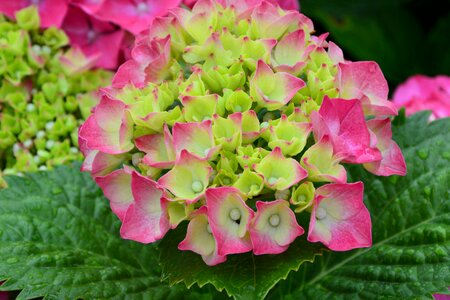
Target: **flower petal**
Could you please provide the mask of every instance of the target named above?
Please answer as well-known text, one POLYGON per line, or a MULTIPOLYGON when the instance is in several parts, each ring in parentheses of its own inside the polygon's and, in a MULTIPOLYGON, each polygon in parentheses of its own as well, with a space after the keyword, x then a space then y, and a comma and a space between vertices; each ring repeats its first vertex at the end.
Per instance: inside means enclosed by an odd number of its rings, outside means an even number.
POLYGON ((294 158, 285 158, 282 153, 280 148, 276 147, 271 153, 262 159, 260 163, 255 166, 255 171, 264 177, 264 182, 269 188, 279 190, 284 190, 296 184, 307 177, 307 173, 294 158))
POLYGON ((144 163, 152 167, 158 168, 167 169, 172 167, 175 161, 175 154, 173 144, 173 139, 167 125, 164 125, 164 134, 154 134, 142 136, 135 139, 135 143, 137 148, 141 151, 146 153, 143 160, 144 163))
POLYGON ((290 209, 287 201, 283 200, 278 200, 270 202, 257 201, 256 203, 257 211, 250 227, 250 236, 253 247, 253 252, 255 255, 268 254, 278 254, 284 252, 288 247, 296 238, 304 233, 303 228, 297 223, 294 212, 290 209))
POLYGON ((369 128, 376 136, 377 141, 376 146, 381 152, 382 158, 380 161, 373 162, 364 164, 364 168, 370 172, 379 176, 386 176, 395 175, 406 176, 406 164, 400 148, 392 139, 391 122, 389 118, 385 119, 373 119, 368 121, 367 124, 369 128))
POLYGON ((177 160, 174 167, 157 181, 163 187, 167 189, 177 197, 181 201, 185 200, 188 204, 196 202, 205 195, 204 193, 209 183, 209 177, 212 170, 207 161, 200 159, 196 156, 191 154, 186 150, 182 150, 180 156, 177 160))
POLYGON ((250 82, 250 94, 261 106, 266 108, 269 110, 276 110, 286 105, 294 96, 299 90, 305 86, 304 81, 290 74, 282 72, 274 73, 270 67, 262 60, 259 60, 257 66, 256 71, 250 82))
POLYGON ((370 115, 397 115, 397 110, 394 104, 388 100, 388 85, 379 66, 376 62, 363 62, 355 62, 339 63, 338 67, 337 82, 337 86, 339 90, 340 97, 348 99, 360 99, 363 105, 364 113, 370 115))
POLYGON ((253 212, 244 202, 239 191, 235 188, 231 187, 220 187, 216 188, 209 188, 206 192, 206 202, 208 209, 208 220, 217 243, 217 250, 219 255, 224 255, 242 253, 250 251, 252 247, 248 233, 248 228, 250 221, 253 217, 253 212))
POLYGON ((122 221, 124 220, 126 212, 133 201, 133 197, 131 189, 131 170, 126 168, 117 170, 105 176, 99 176, 95 178, 96 183, 100 186, 106 198, 110 201, 110 205, 112 210, 118 217, 122 221))
POLYGON ((315 140, 319 141, 323 136, 328 135, 333 143, 333 147, 335 155, 343 155, 343 161, 351 163, 363 163, 377 161, 381 159, 381 154, 378 149, 374 148, 371 144, 371 140, 369 131, 367 127, 361 104, 359 100, 331 99, 326 96, 318 112, 311 112, 311 121, 313 125, 315 140))
POLYGON ((134 201, 129 207, 124 218, 120 231, 122 238, 137 241, 143 243, 152 243, 162 238, 170 228, 167 212, 163 204, 163 190, 158 186, 156 182, 137 173, 133 172, 131 176, 131 189, 134 201))
POLYGON ((130 151, 134 146, 131 141, 133 133, 133 125, 131 117, 126 109, 126 105, 122 101, 110 99, 106 96, 103 96, 98 105, 94 108, 94 112, 81 127, 79 131, 80 137, 84 139, 88 148, 94 150, 99 150, 105 153, 112 154, 120 154, 130 151))
POLYGON ((316 196, 314 200, 308 236, 308 241, 313 242, 319 241, 329 248, 334 251, 346 251, 356 248, 369 247, 372 245, 371 224, 370 215, 363 202, 363 182, 348 184, 330 184, 322 186, 316 190, 316 196))
POLYGON ((189 223, 185 239, 178 245, 178 250, 189 250, 199 254, 207 265, 213 266, 226 261, 226 256, 217 255, 217 243, 209 227, 206 205, 202 207, 193 213, 193 217, 189 223))
POLYGON ((301 164, 308 173, 308 179, 315 182, 321 182, 325 181, 343 183, 347 182, 347 176, 345 168, 339 164, 341 158, 333 153, 333 146, 329 137, 330 136, 323 136, 321 140, 306 150, 301 159, 301 164))
POLYGON ((205 158, 209 159, 215 155, 220 148, 215 146, 212 130, 212 124, 211 120, 206 120, 200 123, 195 122, 183 123, 175 123, 173 127, 173 142, 176 154, 179 156, 182 150, 186 150, 200 158, 205 158))

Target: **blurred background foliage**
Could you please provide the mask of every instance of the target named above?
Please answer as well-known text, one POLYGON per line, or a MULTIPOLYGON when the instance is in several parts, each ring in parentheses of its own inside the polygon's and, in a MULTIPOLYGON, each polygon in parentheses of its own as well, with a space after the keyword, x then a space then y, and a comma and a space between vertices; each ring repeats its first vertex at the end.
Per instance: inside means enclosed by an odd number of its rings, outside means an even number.
POLYGON ((450 74, 450 0, 436 1, 420 0, 301 0, 301 11, 313 20, 317 33, 330 32, 329 40, 333 41, 342 48, 346 59, 355 60, 375 60, 380 65, 389 83, 391 93, 398 84, 404 81, 410 76, 416 74, 423 74, 431 76, 439 74, 450 74))

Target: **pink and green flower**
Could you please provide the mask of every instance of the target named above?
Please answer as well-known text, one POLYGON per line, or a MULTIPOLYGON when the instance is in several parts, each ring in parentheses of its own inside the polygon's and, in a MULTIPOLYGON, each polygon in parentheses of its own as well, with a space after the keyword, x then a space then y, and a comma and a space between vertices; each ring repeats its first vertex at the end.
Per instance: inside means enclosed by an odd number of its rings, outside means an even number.
POLYGON ((147 34, 140 36, 129 60, 118 70, 111 88, 102 91, 104 97, 80 131, 80 143, 86 156, 85 170, 91 171, 111 203, 111 207, 123 222, 122 236, 142 242, 160 240, 169 229, 181 230, 179 223, 188 222, 186 237, 177 247, 200 254, 207 265, 214 265, 225 262, 228 255, 250 252, 257 255, 282 253, 305 231, 296 220, 303 220, 303 215, 309 215, 308 241, 321 243, 335 252, 371 246, 370 214, 363 204, 363 183, 347 183, 346 163, 359 164, 378 176, 405 175, 406 169, 401 151, 392 139, 389 116, 397 113, 387 98, 387 84, 377 65, 371 62, 354 63, 345 60, 338 45, 326 41, 327 35, 314 36, 312 21, 296 11, 286 11, 266 1, 202 0, 195 3, 191 9, 182 7, 171 10, 169 16, 157 18, 147 34))

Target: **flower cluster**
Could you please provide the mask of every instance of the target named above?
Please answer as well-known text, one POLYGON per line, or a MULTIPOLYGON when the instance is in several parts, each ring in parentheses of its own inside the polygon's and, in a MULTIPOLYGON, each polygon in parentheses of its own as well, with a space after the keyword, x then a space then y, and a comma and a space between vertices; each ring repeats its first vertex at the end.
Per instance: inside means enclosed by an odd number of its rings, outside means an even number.
POLYGON ((432 110, 431 120, 447 117, 450 117, 450 77, 445 75, 437 76, 433 78, 422 75, 415 75, 402 84, 398 86, 393 95, 393 102, 399 107, 405 107, 408 115, 424 110, 432 110))
POLYGON ((133 41, 133 35, 147 29, 156 16, 166 15, 168 9, 178 6, 182 0, 140 0, 134 1, 124 0, 21 0, 19 1, 0 1, 0 11, 12 19, 15 13, 19 10, 32 5, 36 6, 42 21, 40 26, 47 28, 52 26, 63 29, 70 39, 71 45, 80 47, 85 55, 94 60, 97 67, 109 69, 116 69, 122 57, 129 52, 129 46, 133 41))
POLYGON ((112 87, 103 89, 101 101, 79 131, 79 143, 86 158, 82 169, 91 173, 110 201, 111 208, 122 222, 121 233, 123 238, 148 243, 158 240, 185 220, 189 221, 186 237, 179 245, 179 249, 197 252, 209 266, 226 261, 227 255, 252 251, 256 255, 282 253, 304 230, 296 221, 296 214, 311 213, 308 241, 322 243, 332 250, 342 251, 371 245, 371 223, 369 213, 363 202, 363 186, 362 182, 348 183, 344 163, 361 164, 370 172, 382 176, 406 174, 406 166, 400 150, 391 137, 391 123, 389 117, 397 113, 395 106, 387 100, 388 86, 378 65, 373 62, 352 62, 344 60, 342 52, 334 43, 326 41, 326 34, 315 37, 312 22, 298 11, 286 11, 266 1, 199 0, 191 10, 183 8, 171 9, 168 17, 157 18, 148 32, 138 38, 130 59, 121 66, 113 79, 112 87))
POLYGON ((0 169, 7 173, 14 173, 48 168, 54 165, 82 158, 78 149, 77 128, 90 113, 90 109, 97 103, 98 99, 95 93, 99 86, 107 84, 112 79, 111 73, 99 70, 89 72, 91 62, 75 49, 62 49, 68 42, 67 36, 61 31, 54 28, 39 31, 39 17, 36 10, 32 7, 19 11, 16 15, 17 22, 11 22, 0 15, 0 169))

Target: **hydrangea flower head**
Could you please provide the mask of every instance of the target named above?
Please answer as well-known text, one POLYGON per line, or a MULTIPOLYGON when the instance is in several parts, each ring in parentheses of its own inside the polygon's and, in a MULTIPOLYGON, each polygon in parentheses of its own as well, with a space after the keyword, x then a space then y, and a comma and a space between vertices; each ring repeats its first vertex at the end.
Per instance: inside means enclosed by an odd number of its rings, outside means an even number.
MULTIPOLYGON (((79 125, 89 116, 91 109, 98 101, 95 90, 111 81, 111 73, 104 70, 92 70, 93 61, 85 56, 78 47, 68 47, 68 38, 63 31, 54 27, 40 30, 41 17, 37 7, 31 6, 16 12, 14 21, 0 15, 0 164, 0 173, 11 174, 49 169, 54 166, 78 160, 83 157, 78 148, 80 146, 86 158, 84 169, 92 171, 96 176, 108 174, 121 164, 123 155, 112 158, 103 152, 88 149, 87 144, 91 144, 92 140, 82 140, 78 146, 77 134, 79 125)), ((1 1, 0 10, 2 5, 18 5, 29 1, 1 1)), ((39 4, 57 7, 56 3, 66 3, 66 1, 43 1, 39 4)), ((114 127, 115 122, 106 125, 114 127)), ((103 110, 100 105, 99 112, 103 110)))
POLYGON ((305 230, 296 222, 299 214, 312 214, 307 239, 312 242, 321 242, 330 249, 340 251, 372 245, 370 215, 362 200, 363 183, 347 183, 345 163, 361 164, 369 171, 380 176, 405 175, 406 168, 401 151, 392 139, 389 116, 397 114, 395 108, 387 99, 387 83, 375 62, 354 63, 344 60, 342 52, 335 44, 326 41, 327 35, 315 36, 312 22, 305 16, 296 11, 285 10, 267 1, 200 0, 191 8, 173 8, 167 17, 156 18, 149 30, 138 39, 129 60, 120 67, 110 88, 102 90, 103 98, 88 120, 80 127, 80 139, 86 147, 93 174, 109 199, 113 210, 123 222, 122 237, 144 242, 161 239, 166 231, 175 228, 185 221, 189 222, 186 237, 179 245, 179 249, 193 251, 201 255, 207 265, 225 262, 227 255, 251 252, 258 255, 283 253, 305 230))

